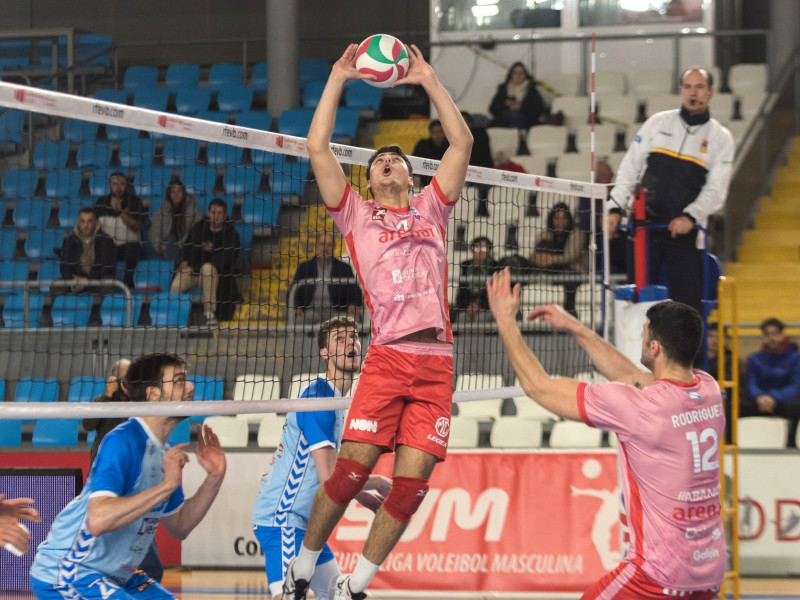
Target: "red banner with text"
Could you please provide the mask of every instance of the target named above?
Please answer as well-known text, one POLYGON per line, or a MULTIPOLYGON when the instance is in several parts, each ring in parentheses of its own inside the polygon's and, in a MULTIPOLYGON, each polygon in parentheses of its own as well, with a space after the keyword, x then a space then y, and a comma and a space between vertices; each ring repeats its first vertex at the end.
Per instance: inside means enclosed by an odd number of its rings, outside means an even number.
MULTIPOLYGON (((581 591, 619 563, 619 499, 615 453, 586 452, 532 453, 453 453, 434 471, 428 495, 403 536, 370 585, 371 589, 528 592, 533 591, 581 591)), ((352 571, 372 521, 372 512, 352 502, 329 542, 344 573, 352 571)), ((375 471, 389 476, 393 458, 386 456, 375 471)))

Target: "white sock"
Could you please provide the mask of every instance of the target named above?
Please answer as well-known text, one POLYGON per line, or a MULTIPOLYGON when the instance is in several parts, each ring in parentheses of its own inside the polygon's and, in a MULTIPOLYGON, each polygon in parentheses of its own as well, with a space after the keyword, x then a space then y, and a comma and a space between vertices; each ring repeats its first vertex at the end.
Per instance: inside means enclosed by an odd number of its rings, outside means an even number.
POLYGON ((359 555, 356 566, 350 576, 349 585, 351 593, 358 593, 363 592, 379 569, 380 565, 376 565, 365 559, 363 555, 359 555))
POLYGON ((301 545, 300 550, 297 555, 293 566, 291 575, 294 580, 302 579, 309 582, 314 572, 317 560, 320 555, 322 550, 316 551, 312 551, 301 545))

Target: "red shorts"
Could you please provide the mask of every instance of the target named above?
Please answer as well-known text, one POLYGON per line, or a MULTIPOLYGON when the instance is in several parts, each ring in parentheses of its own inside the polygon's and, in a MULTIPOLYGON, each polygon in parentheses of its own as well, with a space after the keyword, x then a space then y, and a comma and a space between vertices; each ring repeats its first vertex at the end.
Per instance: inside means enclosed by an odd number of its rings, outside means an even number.
POLYGON ((581 600, 663 600, 679 598, 687 600, 712 600, 719 595, 719 588, 705 590, 685 591, 672 590, 657 583, 653 580, 634 564, 626 561, 621 563, 616 569, 607 573, 582 594, 581 600))
MULTIPOLYGON (((342 439, 380 446, 392 452, 396 444, 406 445, 432 454, 441 462, 445 458, 449 435, 453 389, 453 359, 451 353, 444 354, 437 348, 434 353, 416 353, 401 351, 392 346, 372 345, 368 350, 348 414, 342 439)), ((423 351, 431 346, 426 344, 403 344, 405 348, 417 346, 423 351)))

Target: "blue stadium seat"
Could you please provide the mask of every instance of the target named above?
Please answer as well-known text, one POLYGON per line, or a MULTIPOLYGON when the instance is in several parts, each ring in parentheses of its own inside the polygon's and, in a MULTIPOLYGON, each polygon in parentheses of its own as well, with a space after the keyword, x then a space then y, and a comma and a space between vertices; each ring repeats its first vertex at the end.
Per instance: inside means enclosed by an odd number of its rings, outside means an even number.
POLYGON ((272 117, 271 112, 267 111, 263 112, 245 111, 239 114, 236 120, 236 125, 242 127, 257 129, 265 131, 269 131, 271 127, 272 117))
POLYGON ((267 172, 274 168, 277 159, 275 153, 269 151, 257 149, 251 149, 251 160, 253 164, 267 172))
POLYGON ((3 318, 6 328, 25 328, 23 327, 36 328, 39 326, 39 322, 44 304, 45 295, 43 294, 32 292, 28 294, 29 310, 29 319, 26 324, 24 311, 25 303, 24 294, 20 292, 18 293, 12 293, 7 299, 3 308, 3 318))
POLYGON ((154 88, 157 86, 158 74, 158 68, 155 66, 131 66, 126 69, 124 76, 123 83, 123 88, 131 93, 141 88, 154 88))
POLYGON ((243 65, 235 63, 216 63, 211 65, 208 77, 208 88, 215 91, 219 91, 234 86, 241 86, 243 82, 243 65))
POLYGON ((129 91, 125 89, 116 89, 107 88, 95 90, 94 99, 102 101, 126 105, 129 93, 129 91))
POLYGON ((151 299, 149 311, 152 326, 174 326, 183 327, 187 325, 188 319, 191 309, 192 298, 190 294, 171 294, 162 292, 154 294, 151 299))
POLYGON ((31 51, 32 47, 30 39, 26 40, 6 40, 0 41, 0 68, 4 70, 16 70, 28 68, 31 63, 31 51))
POLYGON ((82 173, 77 171, 56 171, 48 174, 45 183, 45 192, 47 197, 51 199, 62 198, 67 198, 74 200, 78 198, 82 182, 82 173))
POLYGON ((267 63, 263 61, 255 64, 252 71, 251 78, 251 84, 256 92, 266 92, 268 80, 267 63))
POLYGON ((199 144, 198 140, 185 138, 173 137, 168 137, 165 142, 162 154, 164 164, 170 167, 186 165, 195 162, 198 152, 199 144))
POLYGON ((218 109, 222 112, 233 113, 239 113, 250 110, 252 103, 254 92, 251 87, 245 87, 239 85, 222 88, 218 91, 217 98, 218 109))
POLYGON ((139 262, 134 273, 134 283, 137 289, 147 290, 157 292, 168 292, 171 282, 173 278, 174 266, 171 262, 158 259, 146 259, 139 262))
POLYGON ((360 80, 349 80, 345 86, 345 106, 361 110, 367 110, 378 111, 383 97, 384 89, 370 85, 360 80))
POLYGON ((20 144, 22 141, 23 128, 24 128, 25 115, 22 111, 14 109, 9 109, 0 114, 0 143, 7 143, 20 144))
POLYGON ((178 91, 176 97, 175 103, 177 112, 184 115, 194 115, 199 112, 208 110, 211 99, 211 90, 208 88, 186 88, 178 91))
POLYGON ((113 125, 106 125, 106 137, 108 142, 113 145, 114 144, 121 143, 127 140, 139 138, 140 130, 113 125))
POLYGON ((106 379, 102 377, 88 376, 77 376, 72 378, 70 384, 68 392, 68 402, 91 402, 96 397, 104 393, 105 389, 106 379))
POLYGON ((237 221, 233 223, 240 239, 240 257, 247 258, 250 249, 252 245, 252 240, 254 232, 254 228, 253 224, 237 221))
POLYGON ((22 420, 16 419, 0 419, 0 446, 21 446, 22 430, 22 420))
POLYGON ((294 161, 284 159, 282 164, 278 165, 269 173, 268 178, 270 189, 274 196, 303 195, 309 169, 309 163, 307 159, 298 159, 294 161))
POLYGON ((267 225, 272 226, 276 226, 281 203, 279 199, 274 199, 270 196, 256 195, 248 195, 244 197, 241 209, 241 216, 244 223, 256 226, 263 226, 267 225))
POLYGON ((229 115, 227 112, 219 111, 200 111, 193 117, 200 119, 217 123, 229 123, 229 115))
POLYGON ((359 110, 354 108, 342 107, 337 109, 335 123, 332 138, 347 138, 349 141, 355 139, 357 129, 359 120, 359 110))
POLYGON ((62 135, 65 140, 73 142, 94 141, 99 127, 98 123, 72 118, 66 118, 62 128, 62 135))
POLYGON ((262 175, 263 171, 250 165, 227 166, 224 176, 224 183, 225 193, 238 195, 251 194, 258 192, 261 186, 262 175))
POLYGON ((169 90, 175 92, 185 88, 195 88, 199 87, 199 64, 188 64, 176 63, 168 66, 165 78, 165 87, 169 90))
MULTIPOLYGON (((223 399, 224 391, 224 380, 220 377, 196 375, 189 375, 188 380, 195 386, 193 398, 194 401, 218 401, 223 399)), ((190 416, 188 420, 191 424, 202 423, 207 415, 190 416)))
POLYGON ((24 246, 26 255, 29 259, 42 260, 54 259, 58 258, 55 251, 56 248, 60 250, 63 244, 64 236, 63 230, 59 229, 51 229, 35 229, 28 232, 24 246))
MULTIPOLYGON (((127 318, 127 301, 124 295, 120 294, 111 294, 104 297, 100 309, 101 319, 104 326, 129 326, 127 318)), ((137 326, 142 304, 142 299, 140 295, 134 294, 131 297, 131 317, 130 326, 137 326)))
POLYGON ((33 156, 34 166, 38 169, 46 169, 50 170, 65 169, 70 150, 70 143, 63 141, 38 141, 34 149, 33 156))
MULTIPOLYGON (((46 261, 39 264, 37 275, 37 282, 53 281, 61 279, 60 264, 58 261, 46 261)), ((46 293, 50 291, 50 286, 46 285, 38 287, 38 291, 42 293, 46 293)))
POLYGON ((26 200, 21 199, 16 202, 12 214, 13 225, 18 228, 43 228, 47 225, 52 207, 51 201, 37 198, 30 198, 26 200))
POLYGON ((46 69, 52 68, 53 62, 53 46, 56 45, 56 59, 58 67, 63 67, 67 65, 67 41, 66 36, 58 36, 58 39, 41 39, 38 43, 38 47, 39 67, 46 69))
POLYGON ((207 148, 207 162, 209 166, 218 167, 232 165, 238 165, 241 161, 244 152, 244 148, 216 142, 210 142, 207 148))
POLYGON ((95 199, 109 193, 109 181, 110 171, 107 169, 95 169, 94 173, 89 178, 88 186, 90 195, 95 199))
POLYGON ((77 44, 77 61, 83 66, 100 66, 108 68, 111 64, 112 39, 110 35, 98 34, 81 34, 77 44))
POLYGON ((14 258, 15 251, 17 244, 17 232, 13 229, 0 229, 0 260, 8 261, 14 258))
POLYGON ((14 402, 54 402, 58 401, 59 391, 59 386, 58 379, 54 378, 34 377, 21 377, 17 384, 14 397, 14 402))
POLYGON ((207 166, 190 164, 182 169, 180 178, 186 187, 188 192, 193 194, 204 193, 212 193, 216 180, 216 169, 207 166))
POLYGON ((326 81, 308 81, 303 87, 301 97, 301 101, 304 108, 316 108, 326 85, 326 81))
POLYGON ((134 182, 134 188, 137 194, 142 197, 163 197, 167 186, 172 178, 172 167, 142 165, 138 172, 134 182))
POLYGON ((78 327, 85 327, 88 323, 92 307, 93 297, 88 295, 59 295, 54 299, 51 312, 54 327, 67 327, 71 328, 78 327))
POLYGON ((40 172, 38 169, 8 169, 3 175, 0 185, 0 189, 5 198, 28 198, 34 196, 38 183, 40 172))
POLYGON ((83 169, 91 167, 108 167, 112 159, 114 149, 109 145, 104 142, 84 142, 78 148, 76 155, 76 160, 78 167, 83 169))
POLYGON ((283 134, 301 137, 306 137, 308 133, 311 122, 314 112, 312 109, 291 109, 283 111, 280 116, 278 122, 278 132, 283 134))
POLYGON ((5 283, 28 281, 29 265, 26 260, 3 260, 0 264, 0 296, 7 296, 13 293, 14 288, 2 285, 5 283))
POLYGON ((32 437, 32 445, 37 446, 77 446, 81 419, 38 419, 35 424, 32 437))
POLYGON ((331 66, 327 60, 319 59, 301 59, 298 64, 298 82, 301 88, 307 83, 311 81, 327 81, 330 74, 331 66))
POLYGON ((78 220, 78 215, 83 206, 77 202, 64 201, 60 205, 58 211, 58 219, 60 228, 69 230, 73 229, 78 220))
POLYGON ((138 168, 139 166, 152 164, 153 155, 155 150, 155 144, 154 140, 147 138, 129 138, 122 141, 118 156, 121 167, 127 169, 134 168, 138 168))
POLYGON ((177 424, 171 433, 168 439, 168 443, 172 446, 179 444, 190 442, 191 432, 191 423, 189 419, 185 419, 177 424))
POLYGON ((161 88, 143 88, 134 92, 133 101, 133 106, 158 111, 165 111, 169 100, 169 90, 161 88))

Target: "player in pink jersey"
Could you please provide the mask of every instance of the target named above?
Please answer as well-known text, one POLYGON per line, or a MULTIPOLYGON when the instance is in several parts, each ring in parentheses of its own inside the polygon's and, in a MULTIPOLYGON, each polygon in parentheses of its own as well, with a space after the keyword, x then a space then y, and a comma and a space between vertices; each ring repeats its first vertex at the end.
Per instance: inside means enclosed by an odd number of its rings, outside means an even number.
POLYGON ((380 147, 367 162, 368 188, 374 199, 366 201, 352 189, 330 146, 336 111, 346 80, 372 78, 357 71, 353 66, 357 45, 351 44, 335 64, 314 115, 307 139, 307 148, 324 203, 342 233, 363 288, 373 325, 373 336, 347 418, 341 448, 333 473, 316 494, 301 550, 287 568, 282 600, 304 599, 318 555, 351 500, 358 494, 382 453, 396 450, 392 490, 376 515, 363 550, 351 575, 342 575, 330 582, 332 600, 366 598, 364 590, 400 537, 428 491, 428 482, 436 462, 445 459, 452 403, 453 379, 452 337, 446 292, 447 272, 445 225, 464 185, 473 137, 456 106, 416 46, 409 47, 410 67, 406 76, 393 85, 416 84, 423 86, 435 108, 450 145, 441 160, 431 184, 414 196, 411 164, 398 146, 380 147))
POLYGON ((565 418, 575 420, 616 433, 625 506, 630 530, 630 544, 624 561, 587 590, 581 598, 628 600, 682 598, 694 600, 709 600, 715 597, 723 580, 727 560, 719 491, 720 481, 719 444, 723 442, 725 418, 720 389, 710 374, 691 368, 703 336, 702 318, 693 307, 673 301, 662 301, 649 308, 643 330, 641 361, 650 371, 643 370, 558 305, 536 308, 527 319, 542 319, 575 338, 598 369, 612 383, 589 385, 567 378, 550 378, 523 338, 515 320, 519 307, 520 284, 511 287, 507 268, 487 281, 490 306, 512 365, 527 395, 549 410, 565 418))

